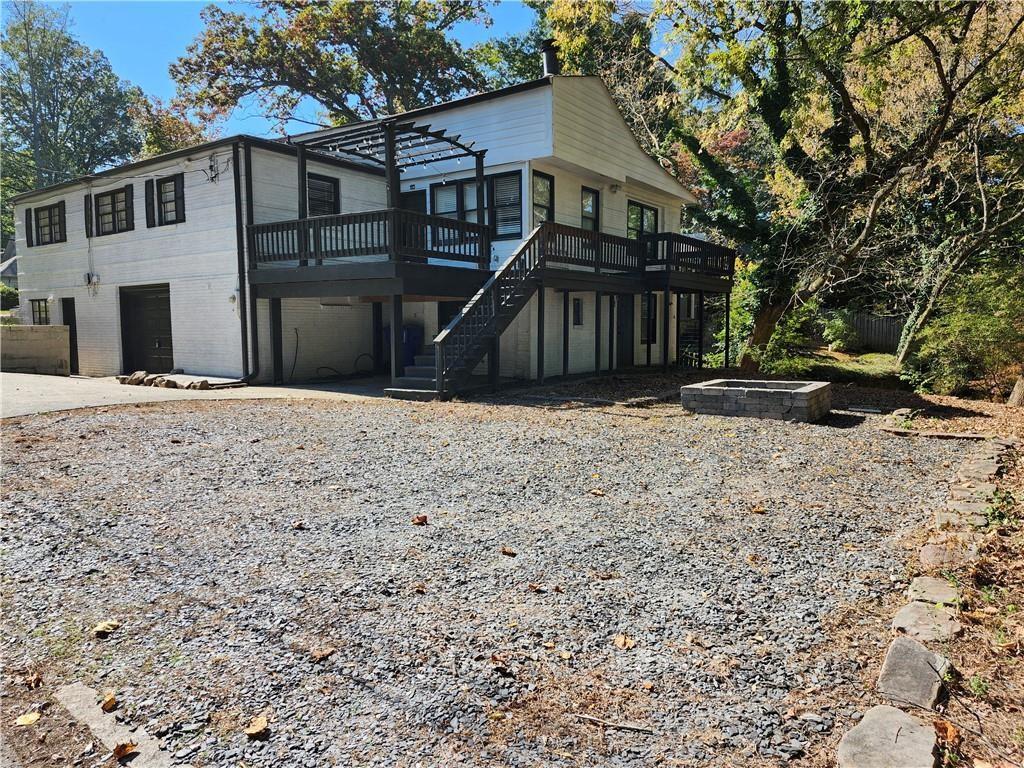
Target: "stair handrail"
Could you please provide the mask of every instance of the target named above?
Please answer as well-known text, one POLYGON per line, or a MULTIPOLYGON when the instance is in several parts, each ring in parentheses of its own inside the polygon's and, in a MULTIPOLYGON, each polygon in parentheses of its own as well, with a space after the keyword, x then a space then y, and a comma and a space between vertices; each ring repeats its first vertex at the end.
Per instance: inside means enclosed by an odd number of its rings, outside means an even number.
POLYGON ((543 266, 545 251, 543 233, 547 231, 543 223, 533 229, 512 255, 499 267, 476 293, 434 339, 435 350, 436 384, 438 392, 445 392, 449 376, 468 351, 470 343, 489 331, 501 308, 509 305, 518 288, 529 280, 536 270, 543 266), (451 351, 448 346, 461 337, 463 342, 451 351))

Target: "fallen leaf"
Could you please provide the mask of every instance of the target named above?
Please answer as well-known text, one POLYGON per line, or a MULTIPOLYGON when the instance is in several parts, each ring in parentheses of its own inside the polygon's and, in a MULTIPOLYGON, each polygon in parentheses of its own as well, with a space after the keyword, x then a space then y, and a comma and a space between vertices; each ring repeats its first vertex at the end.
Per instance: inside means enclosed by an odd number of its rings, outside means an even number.
POLYGON ((93 635, 98 638, 104 638, 112 632, 121 627, 121 623, 115 620, 104 620, 95 625, 92 630, 93 635))
POLYGON ((542 585, 535 583, 529 583, 528 588, 531 592, 540 593, 545 593, 546 589, 542 585))
POLYGON ((335 653, 336 648, 332 647, 321 647, 323 648, 314 649, 311 653, 312 659, 317 662, 323 661, 335 653))
POLYGON ((507 546, 502 546, 501 550, 501 554, 510 557, 517 557, 517 552, 511 548, 507 546))
POLYGON ((40 718, 40 712, 36 711, 30 711, 16 718, 15 723, 18 726, 29 726, 35 724, 40 718))
POLYGON ((27 687, 33 690, 41 687, 43 680, 41 675, 37 670, 26 678, 25 682, 27 687))
POLYGON ((306 530, 306 525, 304 521, 298 519, 292 522, 292 530, 306 530))
POLYGON ((112 753, 114 758, 120 761, 121 760, 131 754, 136 752, 137 748, 137 744, 129 742, 125 742, 116 744, 112 753))
POLYGON ((555 643, 549 641, 542 643, 543 647, 550 650, 556 648, 555 643))
POLYGON ((428 516, 425 514, 420 514, 413 517, 411 521, 412 524, 418 526, 423 526, 427 525, 428 521, 428 516))
POLYGON ((111 712, 116 708, 117 704, 116 697, 114 691, 107 691, 100 703, 101 709, 105 712, 111 712))
POLYGON ((604 497, 605 493, 602 489, 598 488, 594 488, 589 491, 591 495, 599 497, 604 497))
POLYGON ((765 514, 767 510, 765 507, 760 504, 758 504, 751 508, 751 512, 755 514, 765 514))
POLYGON ((421 582, 414 584, 413 589, 414 592, 421 595, 427 593, 427 587, 425 583, 421 582))
POLYGON ((563 650, 558 653, 558 655, 561 659, 566 660, 572 658, 572 653, 565 650, 563 650))
POLYGON ((266 716, 260 715, 252 719, 249 725, 244 732, 251 739, 262 739, 266 738, 268 734, 269 724, 266 716))
POLYGON ((634 648, 636 644, 635 640, 631 637, 625 634, 618 634, 613 640, 614 645, 621 650, 628 650, 634 648))
POLYGON ((951 746, 956 746, 959 742, 960 738, 960 734, 958 730, 953 724, 946 720, 938 719, 932 722, 937 735, 940 740, 951 746))

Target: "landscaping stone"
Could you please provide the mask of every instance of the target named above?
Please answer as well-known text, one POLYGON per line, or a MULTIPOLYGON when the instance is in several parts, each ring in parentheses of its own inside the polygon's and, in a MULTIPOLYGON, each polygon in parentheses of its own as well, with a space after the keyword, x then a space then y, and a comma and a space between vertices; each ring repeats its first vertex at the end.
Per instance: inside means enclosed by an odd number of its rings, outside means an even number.
POLYGON ((962 632, 962 625, 955 618, 954 612, 947 608, 922 602, 912 602, 902 608, 894 617, 892 625, 895 630, 911 638, 923 641, 946 641, 962 632))
POLYGON ((987 501, 995 492, 997 487, 994 483, 988 482, 971 482, 952 486, 950 490, 950 494, 952 499, 975 500, 987 501))
POLYGON ((988 503, 981 501, 950 500, 946 506, 950 511, 965 515, 985 515, 989 507, 988 503))
POLYGON ((909 703, 929 709, 934 708, 942 691, 943 681, 950 668, 948 660, 942 656, 930 651, 918 642, 908 637, 900 636, 893 640, 888 650, 878 679, 877 690, 896 704, 909 703))
POLYGON ((153 386, 162 376, 159 374, 154 373, 146 375, 141 383, 145 386, 153 386))
POLYGON ((129 385, 141 385, 148 374, 146 371, 136 371, 129 375, 125 383, 129 385))
POLYGON ((911 600, 938 604, 942 603, 948 605, 954 604, 959 598, 957 590, 946 581, 938 578, 926 576, 920 576, 913 579, 908 590, 908 595, 911 600))
POLYGON ((838 760, 840 768, 934 768, 936 761, 936 734, 931 724, 922 724, 909 715, 891 706, 880 705, 874 707, 865 714, 860 723, 845 735, 839 745, 838 760))
POLYGON ((919 554, 919 560, 923 568, 927 570, 935 570, 958 567, 976 558, 981 538, 979 534, 943 531, 932 536, 925 545, 921 547, 919 554))

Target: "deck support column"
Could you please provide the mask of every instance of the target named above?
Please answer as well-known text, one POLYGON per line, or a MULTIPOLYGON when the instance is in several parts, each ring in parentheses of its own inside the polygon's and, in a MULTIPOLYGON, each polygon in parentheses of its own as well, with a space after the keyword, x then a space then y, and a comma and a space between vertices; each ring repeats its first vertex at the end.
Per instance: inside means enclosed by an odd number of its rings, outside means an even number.
POLYGON ((699 290, 698 295, 698 369, 703 369, 704 365, 703 359, 704 357, 704 340, 705 320, 704 315, 705 309, 704 292, 699 290))
POLYGON ((383 321, 383 303, 375 300, 372 304, 372 346, 373 368, 375 373, 383 373, 386 368, 384 356, 383 321))
POLYGON ((669 352, 670 311, 672 294, 670 286, 666 285, 663 294, 662 338, 662 364, 663 370, 668 371, 670 357, 669 352))
POLYGON ((603 295, 601 291, 596 291, 595 316, 595 372, 600 374, 601 368, 601 321, 602 317, 601 306, 603 295))
POLYGON ((541 281, 538 285, 537 337, 537 379, 539 383, 544 383, 544 368, 545 350, 544 346, 545 314, 545 302, 544 297, 545 289, 544 285, 541 281))
POLYGON ((385 178, 387 190, 388 207, 394 209, 400 207, 400 181, 396 153, 396 142, 395 127, 393 122, 385 122, 383 126, 385 162, 385 178))
POLYGON ((391 297, 390 328, 390 345, 391 379, 392 386, 396 386, 396 379, 402 376, 404 372, 402 339, 403 313, 402 295, 398 294, 391 297))
POLYGON ((724 368, 729 368, 730 364, 730 307, 731 291, 725 292, 725 310, 724 333, 724 356, 723 358, 724 368))
POLYGON ((614 369, 615 357, 615 325, 618 295, 613 294, 609 294, 609 325, 608 364, 607 369, 610 373, 614 369))
POLYGON ((570 292, 567 290, 563 292, 562 345, 562 373, 563 377, 568 375, 569 371, 569 333, 570 311, 570 292))
POLYGON ((646 365, 650 367, 652 360, 652 346, 651 344, 652 330, 656 327, 655 320, 656 305, 653 300, 654 294, 648 290, 644 295, 644 300, 646 303, 647 312, 646 323, 646 365))
POLYGON ((283 349, 281 298, 269 298, 270 318, 270 328, 272 352, 272 376, 274 384, 283 384, 283 349))
MULTIPOLYGON (((475 154, 476 207, 478 224, 487 225, 485 213, 485 186, 484 161, 486 150, 482 150, 475 154)), ((485 226, 478 247, 478 266, 482 269, 488 269, 490 265, 490 244, 489 229, 485 226)))

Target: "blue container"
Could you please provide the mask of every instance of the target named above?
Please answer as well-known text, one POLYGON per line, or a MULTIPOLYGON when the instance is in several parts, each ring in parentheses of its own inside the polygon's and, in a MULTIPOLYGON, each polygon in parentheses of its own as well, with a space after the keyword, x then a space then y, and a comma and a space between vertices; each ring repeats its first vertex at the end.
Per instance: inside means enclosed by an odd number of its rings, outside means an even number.
MULTIPOLYGON (((415 356, 422 350, 425 334, 422 326, 411 324, 403 325, 402 344, 402 367, 415 365, 415 356)), ((390 326, 384 326, 383 331, 384 360, 390 360, 390 326)))

